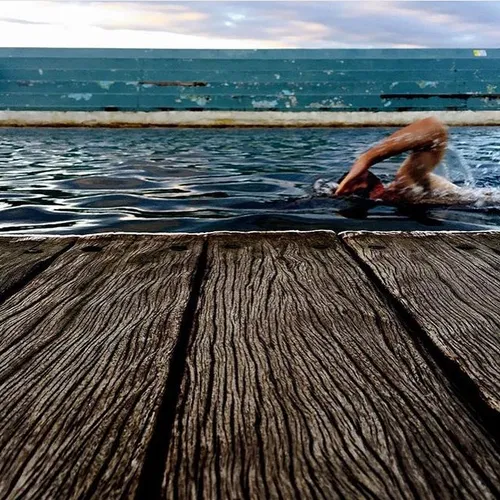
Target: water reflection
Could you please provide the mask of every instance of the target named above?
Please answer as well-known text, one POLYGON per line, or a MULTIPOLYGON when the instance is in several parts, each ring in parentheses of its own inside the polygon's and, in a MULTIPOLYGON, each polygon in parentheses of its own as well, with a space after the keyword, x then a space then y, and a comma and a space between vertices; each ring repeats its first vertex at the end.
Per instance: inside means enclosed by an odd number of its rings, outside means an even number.
MULTIPOLYGON (((500 227, 499 211, 479 207, 412 210, 319 197, 312 187, 318 178, 336 179, 345 172, 360 152, 389 133, 391 129, 255 129, 249 130, 137 129, 1 129, 0 136, 0 232, 80 234, 113 231, 170 232, 190 232, 220 230, 330 229, 334 230, 495 229, 500 227)), ((452 148, 438 172, 465 187, 476 188, 500 187, 500 129, 490 128, 459 128, 452 130, 452 148)), ((384 182, 389 182, 398 166, 400 159, 393 159, 376 167, 376 172, 384 182)))

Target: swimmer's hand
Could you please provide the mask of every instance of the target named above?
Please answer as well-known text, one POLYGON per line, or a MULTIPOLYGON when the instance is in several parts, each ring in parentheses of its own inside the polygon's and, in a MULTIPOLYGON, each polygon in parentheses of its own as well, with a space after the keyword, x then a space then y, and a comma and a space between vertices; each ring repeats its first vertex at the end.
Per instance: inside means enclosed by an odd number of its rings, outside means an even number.
POLYGON ((341 181, 334 194, 336 196, 348 195, 354 193, 358 189, 366 187, 366 177, 369 166, 361 157, 354 163, 346 177, 341 181))

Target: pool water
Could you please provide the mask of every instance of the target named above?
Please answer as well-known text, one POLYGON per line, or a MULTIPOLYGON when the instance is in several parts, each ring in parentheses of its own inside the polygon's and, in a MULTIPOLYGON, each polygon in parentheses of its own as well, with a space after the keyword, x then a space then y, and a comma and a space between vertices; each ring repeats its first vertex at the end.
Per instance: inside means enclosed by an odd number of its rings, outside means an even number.
MULTIPOLYGON (((437 172, 468 189, 499 188, 499 205, 406 210, 380 205, 369 209, 352 200, 337 200, 322 196, 313 187, 317 179, 335 180, 348 169, 359 153, 394 130, 386 128, 340 129, 104 129, 0 128, 0 232, 4 234, 84 234, 118 231, 156 232, 201 232, 223 230, 251 231, 255 230, 326 229, 336 230, 471 230, 500 229, 500 127, 452 128, 450 149, 437 172)), ((373 168, 383 181, 390 181, 403 158, 389 160, 373 168)))

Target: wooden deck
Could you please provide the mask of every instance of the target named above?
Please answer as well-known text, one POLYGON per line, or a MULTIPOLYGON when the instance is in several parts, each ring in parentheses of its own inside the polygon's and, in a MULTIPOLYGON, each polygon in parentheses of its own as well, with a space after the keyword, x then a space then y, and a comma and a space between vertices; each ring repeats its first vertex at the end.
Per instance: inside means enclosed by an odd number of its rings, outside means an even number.
POLYGON ((0 238, 0 498, 232 498, 475 498, 500 497, 500 233, 410 234, 349 233, 340 235, 325 231, 304 233, 216 233, 208 235, 108 235, 79 238, 0 238))

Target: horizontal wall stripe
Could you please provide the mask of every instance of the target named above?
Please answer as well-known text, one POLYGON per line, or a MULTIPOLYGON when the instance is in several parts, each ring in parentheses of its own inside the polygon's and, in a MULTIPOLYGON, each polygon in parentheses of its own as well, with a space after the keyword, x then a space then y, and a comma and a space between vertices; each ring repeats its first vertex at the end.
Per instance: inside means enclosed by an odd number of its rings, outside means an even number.
POLYGON ((106 70, 57 70, 40 68, 39 70, 14 70, 0 66, 0 80, 51 81, 118 81, 127 82, 150 81, 158 82, 167 81, 176 81, 210 83, 279 82, 324 82, 347 81, 378 81, 391 83, 397 81, 456 81, 457 77, 463 80, 496 80, 499 75, 499 71, 489 71, 481 70, 456 72, 428 70, 386 71, 347 71, 343 72, 323 71, 305 71, 301 72, 291 71, 282 72, 270 71, 260 71, 234 72, 229 69, 224 69, 212 71, 165 71, 155 70, 133 71, 118 70, 114 71, 106 70))
POLYGON ((41 93, 62 95, 61 93, 122 94, 134 95, 138 93, 154 95, 175 95, 192 94, 194 89, 205 96, 216 95, 227 95, 230 91, 233 95, 263 93, 269 95, 290 95, 300 93, 320 95, 371 94, 405 93, 427 95, 439 93, 444 94, 467 93, 472 94, 493 94, 500 89, 500 85, 484 82, 405 81, 393 82, 294 82, 288 83, 262 82, 208 83, 202 86, 188 85, 189 82, 178 82, 174 85, 157 85, 148 82, 78 81, 24 81, 0 80, 0 93, 19 94, 33 94, 41 93))
MULTIPOLYGON (((88 49, 58 48, 0 48, 0 57, 22 57, 43 58, 47 57, 68 58, 132 58, 145 59, 149 58, 210 59, 283 59, 364 59, 368 58, 379 59, 442 59, 446 58, 461 59, 469 59, 478 56, 474 55, 480 47, 467 49, 255 49, 251 50, 187 49, 88 49)), ((486 49, 487 59, 500 59, 500 49, 486 49)))
POLYGON ((167 96, 116 94, 0 94, 0 109, 18 110, 23 109, 56 110, 101 110, 116 111, 131 110, 158 111, 181 110, 201 111, 206 110, 220 110, 235 111, 244 109, 252 110, 325 111, 331 110, 362 111, 393 110, 397 111, 442 109, 447 110, 494 108, 498 106, 499 100, 496 96, 488 97, 469 95, 460 96, 452 95, 413 97, 409 98, 404 96, 384 98, 379 96, 354 94, 332 97, 302 94, 298 96, 252 95, 235 95, 231 96, 219 95, 209 96, 197 94, 187 94, 179 96, 167 96), (22 95, 22 99, 17 98, 22 95))
MULTIPOLYGON (((443 70, 447 71, 484 69, 484 62, 481 58, 469 59, 324 59, 278 59, 236 59, 230 60, 230 67, 232 72, 245 71, 339 71, 397 71, 412 70, 416 67, 422 70, 443 70)), ((97 69, 114 70, 160 70, 189 71, 215 71, 221 69, 220 59, 147 59, 103 58, 58 58, 50 57, 44 58, 0 57, 0 65, 16 70, 23 69, 58 69, 73 70, 82 69, 93 70, 97 69)), ((500 70, 500 59, 491 59, 488 64, 488 70, 500 70)))
POLYGON ((116 70, 112 71, 107 69, 99 70, 80 69, 76 70, 60 70, 48 69, 41 67, 38 69, 12 69, 7 66, 0 66, 0 80, 50 81, 58 82, 61 81, 123 81, 121 82, 133 81, 137 82, 143 78, 143 72, 138 70, 133 71, 129 70, 116 70))

